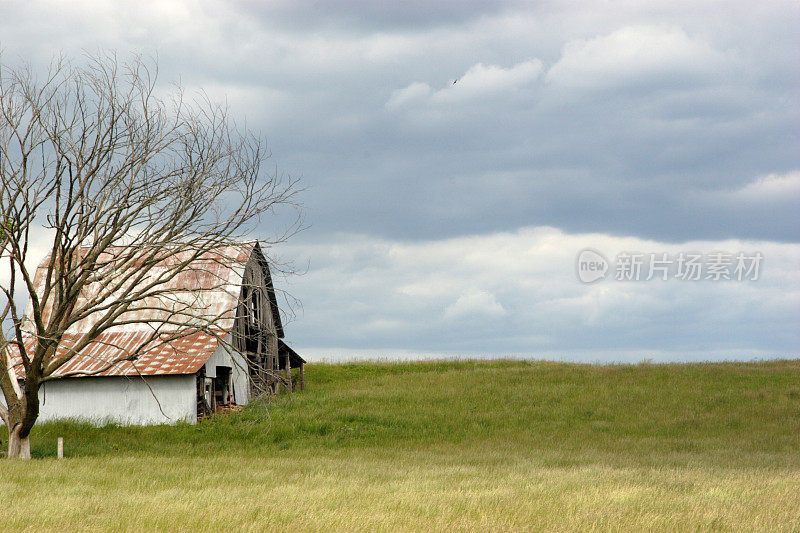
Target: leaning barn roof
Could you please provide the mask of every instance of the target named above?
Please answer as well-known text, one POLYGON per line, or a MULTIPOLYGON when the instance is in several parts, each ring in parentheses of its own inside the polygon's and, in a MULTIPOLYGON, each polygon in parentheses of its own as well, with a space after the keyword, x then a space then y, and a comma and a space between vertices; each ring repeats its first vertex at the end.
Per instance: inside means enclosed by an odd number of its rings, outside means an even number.
MULTIPOLYGON (((54 375, 82 374, 96 372, 108 365, 110 361, 139 352, 136 361, 120 361, 110 368, 96 375, 115 376, 190 374, 197 372, 205 363, 231 329, 242 289, 242 281, 245 268, 252 255, 267 271, 269 295, 279 336, 282 336, 281 322, 265 259, 257 243, 250 242, 220 247, 192 262, 165 286, 171 290, 170 297, 192 311, 170 319, 179 323, 161 326, 161 339, 146 344, 153 331, 153 326, 168 313, 162 309, 142 309, 149 307, 165 307, 163 302, 149 306, 147 300, 121 317, 139 322, 112 327, 102 334, 77 356, 57 370, 54 375), (206 324, 214 322, 214 334, 199 330, 198 324, 206 324)), ((66 353, 96 321, 95 317, 90 316, 72 326, 64 336, 54 359, 66 353)), ((48 256, 37 269, 34 285, 38 295, 43 293, 50 258, 48 256)), ((168 257, 154 267, 154 276, 181 259, 180 255, 168 257)), ((17 374, 20 378, 24 372, 19 354, 11 354, 17 374)), ((35 344, 34 337, 29 334, 24 337, 26 349, 30 350, 35 344)), ((45 308, 44 320, 49 316, 50 308, 45 308)))

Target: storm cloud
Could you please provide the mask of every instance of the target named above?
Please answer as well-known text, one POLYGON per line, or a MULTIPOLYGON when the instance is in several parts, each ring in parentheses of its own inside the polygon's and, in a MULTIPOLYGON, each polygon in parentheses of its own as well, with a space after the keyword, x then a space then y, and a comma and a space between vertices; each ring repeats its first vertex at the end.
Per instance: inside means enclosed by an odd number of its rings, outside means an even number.
POLYGON ((800 40, 800 6, 795 2, 680 3, 498 2, 188 2, 168 1, 131 4, 98 2, 2 2, 0 37, 4 63, 27 61, 42 69, 58 52, 73 57, 100 49, 157 56, 163 82, 177 81, 228 102, 235 115, 269 139, 272 170, 303 178, 308 230, 271 254, 309 267, 306 275, 284 281, 304 306, 288 330, 298 348, 316 354, 399 354, 559 356, 607 360, 643 357, 678 358, 758 357, 797 354, 800 293, 797 216, 800 209, 800 40), (577 251, 588 246, 616 254, 628 244, 642 252, 761 251, 765 257, 763 279, 749 283, 578 283, 572 266, 577 251))

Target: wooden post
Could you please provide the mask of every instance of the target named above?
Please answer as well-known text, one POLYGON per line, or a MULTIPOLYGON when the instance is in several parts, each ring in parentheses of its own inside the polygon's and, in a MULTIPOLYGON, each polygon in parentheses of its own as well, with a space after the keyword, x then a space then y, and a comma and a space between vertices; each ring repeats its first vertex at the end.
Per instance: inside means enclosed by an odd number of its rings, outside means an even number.
POLYGON ((57 442, 57 455, 58 459, 63 459, 63 454, 64 450, 63 445, 63 437, 58 437, 57 442))
MULTIPOLYGON (((271 364, 273 371, 273 393, 277 395, 281 391, 279 390, 280 380, 280 369, 279 356, 277 352, 277 347, 275 349, 270 357, 271 359, 271 364)), ((272 343, 270 343, 270 349, 273 349, 272 343)))
POLYGON ((305 386, 304 367, 304 363, 301 363, 300 368, 300 389, 301 391, 305 390, 305 386))
POLYGON ((290 358, 287 353, 285 360, 285 366, 287 385, 287 390, 290 394, 292 391, 292 378, 291 373, 290 358))

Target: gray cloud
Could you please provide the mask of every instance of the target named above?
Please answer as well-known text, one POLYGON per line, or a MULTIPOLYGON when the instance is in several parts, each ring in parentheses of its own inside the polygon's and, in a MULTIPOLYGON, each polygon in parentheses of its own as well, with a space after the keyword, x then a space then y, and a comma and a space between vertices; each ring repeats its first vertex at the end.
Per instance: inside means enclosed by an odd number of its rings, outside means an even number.
POLYGON ((462 24, 472 19, 501 12, 517 3, 509 2, 478 0, 442 0, 435 2, 420 0, 413 0, 401 2, 375 2, 368 0, 348 0, 326 1, 313 0, 262 2, 249 0, 236 2, 243 12, 257 16, 265 24, 276 24, 299 28, 334 28, 366 31, 407 29, 414 30, 445 25, 455 25, 462 24))
MULTIPOLYGON (((685 289, 669 284, 658 290, 633 286, 628 292, 576 291, 563 284, 552 294, 517 290, 526 283, 550 284, 551 271, 507 272, 498 285, 457 286, 439 300, 425 299, 424 317, 409 337, 407 316, 396 310, 415 307, 421 298, 381 292, 402 274, 384 250, 419 243, 435 252, 440 244, 468 238, 474 246, 489 246, 496 235, 516 235, 523 228, 553 226, 567 236, 591 234, 666 244, 730 239, 776 244, 798 242, 796 174, 799 170, 800 76, 799 7, 796 2, 693 4, 666 2, 596 4, 577 2, 414 2, 389 5, 371 2, 187 2, 175 1, 130 4, 6 2, 0 26, 3 61, 29 60, 40 69, 60 50, 71 56, 100 47, 158 55, 163 81, 175 80, 228 101, 233 112, 268 137, 277 171, 303 177, 310 228, 302 238, 309 248, 287 254, 311 261, 309 275, 296 281, 296 290, 306 303, 306 322, 297 322, 307 346, 432 351, 465 350, 485 341, 480 350, 506 353, 558 349, 654 350, 660 345, 674 350, 797 350, 797 338, 749 318, 746 308, 773 317, 784 301, 761 297, 762 283, 735 294, 714 286, 685 289), (660 308, 647 322, 600 320, 603 328, 582 322, 583 313, 602 304, 621 310, 623 300, 660 308), (687 307, 694 297, 718 306, 707 312, 731 312, 726 299, 733 298, 743 306, 728 322, 712 322, 687 307), (479 320, 473 312, 480 304, 497 312, 479 320), (521 295, 532 298, 540 314, 529 314, 521 295), (347 308, 334 319, 328 313, 338 305, 347 308), (724 344, 725 323, 734 334, 724 344), (784 341, 757 342, 759 335, 784 341), (379 300, 383 307, 358 303, 379 300), (625 337, 624 347, 609 341, 625 337), (338 259, 325 249, 342 251, 338 259)), ((781 281, 796 290, 794 277, 781 281)))

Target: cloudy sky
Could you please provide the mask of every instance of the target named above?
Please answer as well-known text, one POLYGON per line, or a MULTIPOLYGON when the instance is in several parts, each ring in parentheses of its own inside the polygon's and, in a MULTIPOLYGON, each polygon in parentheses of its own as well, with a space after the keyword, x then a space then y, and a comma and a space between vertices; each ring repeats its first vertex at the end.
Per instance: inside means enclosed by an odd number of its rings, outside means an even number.
POLYGON ((27 61, 44 66, 57 52, 73 56, 99 48, 158 56, 162 78, 227 100, 235 114, 269 139, 272 170, 302 178, 308 230, 270 253, 307 272, 278 282, 304 304, 287 328, 287 340, 311 359, 442 356, 529 357, 589 361, 742 359, 800 356, 800 5, 796 2, 551 2, 429 1, 119 2, 0 2, 0 44, 5 62, 27 61), (599 252, 608 262, 606 278, 587 285, 577 278, 576 257, 586 247, 599 252), (680 253, 701 255, 701 280, 676 279, 680 253), (643 254, 642 279, 622 281, 621 253, 643 254), (705 279, 715 252, 729 252, 731 280, 705 279), (735 255, 760 253, 759 270, 737 281, 735 255), (647 280, 650 254, 672 261, 667 280, 647 280))

